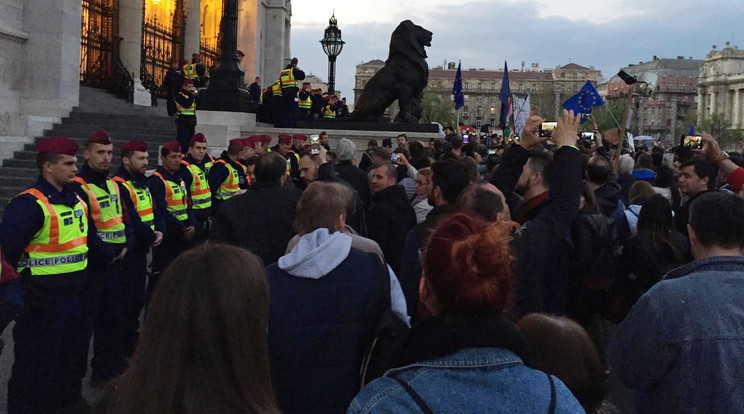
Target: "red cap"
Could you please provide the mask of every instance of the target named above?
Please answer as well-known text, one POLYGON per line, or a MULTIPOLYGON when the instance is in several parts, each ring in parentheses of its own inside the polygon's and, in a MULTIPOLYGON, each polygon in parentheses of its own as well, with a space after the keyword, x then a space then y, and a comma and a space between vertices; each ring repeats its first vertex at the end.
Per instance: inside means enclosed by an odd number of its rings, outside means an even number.
POLYGON ((37 151, 40 153, 54 153, 71 156, 75 156, 79 146, 72 139, 65 137, 58 136, 54 137, 44 138, 37 143, 37 151))
POLYGON ((122 151, 130 151, 147 152, 147 145, 145 142, 138 140, 134 140, 126 143, 122 146, 122 151))
POLYGON ((264 142, 271 142, 272 139, 270 135, 261 135, 261 141, 264 142))
POLYGON ((108 145, 113 143, 108 133, 104 129, 100 129, 91 135, 88 140, 88 144, 96 143, 97 144, 108 145))
POLYGON ((291 144, 292 138, 290 135, 282 134, 278 136, 279 142, 286 144, 291 144))
POLYGON ((249 137, 248 138, 244 138, 242 139, 243 143, 246 147, 254 148, 255 150, 255 144, 253 140, 249 137))
POLYGON ((241 50, 237 50, 236 52, 239 57, 244 57, 245 55, 241 50))
POLYGON ((191 142, 191 143, 198 142, 202 143, 206 143, 207 141, 205 135, 202 133, 197 133, 192 137, 191 142))
POLYGON ((305 142, 307 139, 306 135, 296 134, 291 137, 295 140, 299 140, 303 142, 305 142))
POLYGON ((260 141, 261 141, 260 136, 256 135, 255 135, 245 138, 245 139, 250 142, 254 143, 260 141))
POLYGON ((191 79, 185 79, 183 83, 183 86, 193 85, 193 80, 191 79))
POLYGON ((161 147, 171 152, 181 152, 180 144, 179 144, 177 140, 169 140, 161 147))
POLYGON ((243 139, 237 138, 236 139, 232 139, 229 141, 229 145, 232 146, 245 146, 243 139))

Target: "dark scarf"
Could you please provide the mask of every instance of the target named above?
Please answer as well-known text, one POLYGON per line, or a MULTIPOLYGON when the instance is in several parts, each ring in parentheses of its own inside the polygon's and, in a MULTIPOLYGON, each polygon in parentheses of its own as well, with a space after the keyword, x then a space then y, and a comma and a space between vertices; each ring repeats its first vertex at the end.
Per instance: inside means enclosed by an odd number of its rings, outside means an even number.
POLYGON ((515 213, 513 219, 522 226, 533 217, 532 213, 539 208, 541 204, 547 200, 549 196, 549 192, 545 190, 545 192, 530 199, 524 202, 515 213))
POLYGON ((526 362, 529 357, 529 347, 527 341, 514 325, 498 314, 475 314, 473 315, 444 315, 430 318, 422 321, 412 327, 405 339, 401 348, 401 352, 396 362, 395 367, 407 366, 417 362, 434 359, 453 354, 461 349, 470 348, 502 348, 513 352, 526 362))

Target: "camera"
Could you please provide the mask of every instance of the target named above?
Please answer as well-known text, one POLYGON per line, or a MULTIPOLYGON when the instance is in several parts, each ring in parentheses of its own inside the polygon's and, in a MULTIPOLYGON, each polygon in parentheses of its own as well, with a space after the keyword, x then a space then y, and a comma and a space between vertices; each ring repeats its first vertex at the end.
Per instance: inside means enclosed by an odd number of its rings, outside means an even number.
POLYGON ((540 126, 538 130, 538 136, 541 137, 551 137, 552 135, 553 130, 557 127, 557 122, 543 122, 540 126))
POLYGON ((392 153, 391 157, 391 161, 394 163, 397 163, 399 159, 399 154, 397 153, 392 153))
POLYGON ((692 149, 703 149, 703 144, 702 137, 698 135, 684 135, 682 138, 682 145, 687 148, 692 149))
POLYGON ((581 139, 593 141, 595 140, 595 134, 592 132, 584 132, 582 133, 581 134, 581 139))
POLYGON ((319 135, 311 135, 310 138, 310 150, 311 154, 315 155, 320 153, 320 142, 319 135))

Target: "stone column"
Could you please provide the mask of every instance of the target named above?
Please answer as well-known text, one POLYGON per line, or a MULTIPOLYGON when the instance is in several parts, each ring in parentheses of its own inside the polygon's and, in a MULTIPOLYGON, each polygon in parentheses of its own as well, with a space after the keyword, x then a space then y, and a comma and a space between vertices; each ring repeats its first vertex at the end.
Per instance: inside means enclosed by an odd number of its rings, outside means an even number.
POLYGON ((184 58, 190 62, 191 62, 191 54, 200 52, 200 0, 184 0, 185 25, 184 32, 184 58))
POLYGON ((740 89, 738 88, 734 91, 733 114, 733 128, 740 128, 741 118, 741 102, 740 89))
POLYGON ((710 96, 710 107, 709 114, 707 115, 711 116, 716 113, 716 105, 717 93, 713 91, 711 91, 710 96))
POLYGON ((120 43, 120 57, 125 67, 132 75, 134 82, 134 90, 133 103, 136 105, 147 106, 151 106, 151 98, 150 94, 144 87, 140 79, 141 58, 143 9, 141 0, 120 0, 119 9, 119 34, 122 39, 120 43))
POLYGON ((700 87, 699 86, 698 91, 697 100, 698 98, 697 107, 697 124, 700 124, 702 122, 704 109, 705 107, 705 100, 706 94, 703 94, 702 88, 700 87))
POLYGON ((80 56, 82 4, 80 0, 60 0, 56 1, 40 0, 26 0, 24 5, 23 28, 29 35, 25 48, 26 52, 25 62, 19 62, 19 69, 25 71, 24 113, 39 116, 62 117, 79 102, 80 74, 80 56))

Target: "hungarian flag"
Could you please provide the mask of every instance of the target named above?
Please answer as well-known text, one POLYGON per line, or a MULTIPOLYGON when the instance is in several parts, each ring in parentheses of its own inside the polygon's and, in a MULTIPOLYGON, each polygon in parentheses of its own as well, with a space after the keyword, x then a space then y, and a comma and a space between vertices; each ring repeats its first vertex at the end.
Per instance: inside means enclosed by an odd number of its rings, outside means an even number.
POLYGON ((508 75, 508 68, 506 60, 505 62, 503 79, 499 96, 501 104, 499 127, 504 131, 505 138, 514 132, 513 124, 511 120, 513 113, 513 99, 510 90, 508 75))

